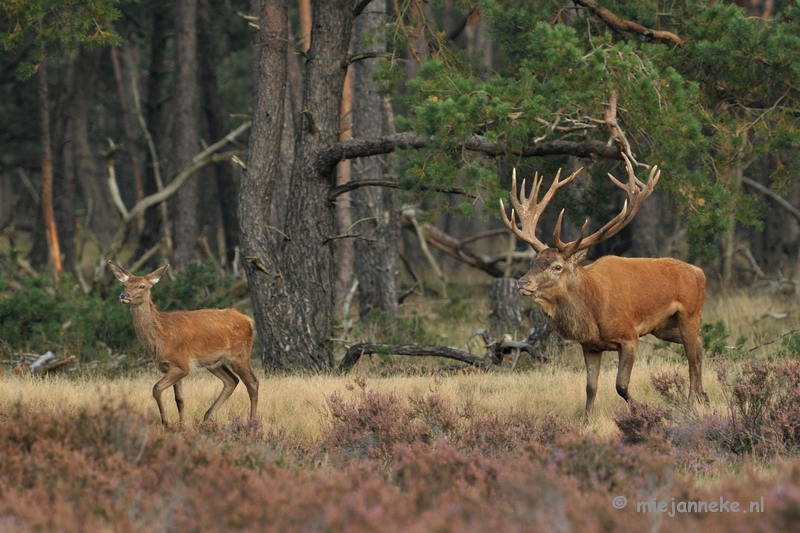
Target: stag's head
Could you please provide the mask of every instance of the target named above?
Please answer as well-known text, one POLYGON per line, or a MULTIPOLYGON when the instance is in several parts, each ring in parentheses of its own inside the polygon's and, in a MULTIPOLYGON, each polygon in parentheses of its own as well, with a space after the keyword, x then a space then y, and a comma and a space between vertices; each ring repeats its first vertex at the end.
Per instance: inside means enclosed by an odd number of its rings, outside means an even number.
POLYGON ((134 306, 141 305, 150 302, 150 290, 159 280, 169 265, 166 264, 148 275, 142 276, 135 276, 121 266, 110 260, 109 259, 108 263, 112 272, 119 281, 123 283, 124 290, 118 297, 122 303, 134 306))
POLYGON ((587 255, 589 248, 615 235, 629 223, 638 211, 643 201, 650 195, 658 181, 660 174, 656 166, 652 167, 647 185, 637 179, 631 162, 627 156, 623 154, 629 179, 624 185, 609 173, 609 177, 614 184, 626 191, 628 196, 621 212, 613 219, 592 235, 585 236, 588 220, 584 223, 579 236, 575 241, 564 243, 560 238, 564 209, 560 214, 553 234, 554 247, 549 247, 536 237, 536 226, 541 215, 557 190, 571 182, 583 169, 579 169, 562 181, 560 169, 544 197, 539 202, 538 197, 543 178, 536 175, 530 196, 525 197, 525 180, 517 197, 516 171, 512 174, 512 189, 510 200, 512 208, 510 219, 506 213, 505 208, 501 199, 501 215, 506 226, 518 237, 531 245, 537 253, 531 264, 530 270, 518 281, 518 288, 521 294, 535 298, 549 293, 565 291, 571 277, 587 255), (518 216, 522 227, 518 229, 516 221, 518 216))

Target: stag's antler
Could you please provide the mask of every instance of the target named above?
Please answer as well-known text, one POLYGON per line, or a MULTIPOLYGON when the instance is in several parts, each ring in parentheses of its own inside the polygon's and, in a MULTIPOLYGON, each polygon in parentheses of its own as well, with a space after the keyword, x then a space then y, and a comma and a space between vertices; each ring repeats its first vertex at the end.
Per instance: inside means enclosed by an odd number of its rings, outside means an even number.
POLYGON ((560 168, 548 191, 539 203, 538 196, 543 179, 536 172, 530 197, 525 197, 525 181, 524 179, 517 199, 516 168, 512 174, 512 190, 510 194, 510 201, 512 209, 510 219, 506 214, 504 205, 501 199, 501 215, 504 223, 515 235, 532 246, 537 253, 549 247, 536 238, 535 231, 539 218, 557 190, 569 183, 582 169, 581 167, 564 180, 560 180, 561 171, 560 168), (516 216, 519 217, 522 228, 518 228, 516 224, 516 216))
POLYGON ((566 257, 572 256, 579 251, 593 246, 608 239, 620 231, 634 218, 642 203, 652 192, 660 177, 660 171, 657 166, 652 167, 647 184, 642 183, 636 176, 630 159, 623 153, 629 179, 625 185, 609 173, 609 177, 613 183, 627 192, 628 197, 620 213, 596 232, 588 237, 583 238, 588 224, 588 218, 584 224, 577 240, 564 244, 560 239, 561 228, 564 211, 560 213, 554 233, 554 243, 559 252, 566 257))

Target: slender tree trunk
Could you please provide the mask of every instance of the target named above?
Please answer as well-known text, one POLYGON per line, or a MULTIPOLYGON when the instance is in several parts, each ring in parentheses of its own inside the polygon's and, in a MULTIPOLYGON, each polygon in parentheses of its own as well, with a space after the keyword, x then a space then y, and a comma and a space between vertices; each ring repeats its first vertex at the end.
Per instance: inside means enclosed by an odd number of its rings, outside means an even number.
MULTIPOLYGON (((396 190, 390 188, 362 187, 353 192, 354 227, 351 232, 361 236, 355 240, 356 262, 356 276, 359 281, 359 306, 362 319, 374 310, 382 310, 391 321, 399 312, 396 284, 396 274, 400 233, 400 211, 396 197, 396 190)), ((357 138, 379 137, 385 133, 383 103, 372 75, 378 68, 378 59, 364 59, 353 64, 354 79, 353 135, 357 138)), ((356 53, 385 51, 385 39, 379 32, 386 7, 386 0, 373 0, 369 10, 365 10, 355 21, 356 53), (372 44, 363 50, 365 41, 372 44)), ((354 166, 354 179, 383 180, 387 156, 373 156, 366 158, 359 158, 354 166)))
POLYGON ((62 245, 63 268, 68 272, 74 272, 75 203, 75 145, 74 141, 75 89, 75 56, 62 61, 59 76, 59 101, 56 111, 53 139, 54 153, 54 208, 59 240, 62 245))
POLYGON ((121 119, 125 135, 125 147, 129 155, 136 202, 140 201, 144 196, 143 187, 139 162, 137 154, 133 122, 129 108, 128 99, 128 90, 119 57, 118 49, 111 47, 110 54, 116 83, 119 95, 120 107, 122 114, 121 119))
MULTIPOLYGON (((197 60, 197 0, 177 0, 175 18, 176 43, 175 93, 175 115, 173 135, 175 147, 174 152, 175 169, 179 171, 189 165, 198 151, 198 132, 197 121, 198 99, 197 60)), ((195 255, 200 228, 198 215, 200 211, 200 182, 196 179, 190 179, 176 195, 175 236, 175 264, 178 269, 183 269, 195 255)))
MULTIPOLYGON (((336 273, 335 302, 334 307, 336 315, 345 314, 342 310, 343 303, 355 280, 355 249, 353 240, 349 238, 340 238, 335 242, 334 254, 336 273)), ((340 140, 352 139, 353 81, 353 69, 351 65, 347 70, 343 91, 340 128, 341 128, 340 140)), ((338 197, 335 202, 335 218, 336 232, 340 235, 344 234, 350 230, 352 222, 351 205, 351 196, 348 192, 338 197)), ((351 180, 352 161, 346 160, 339 163, 337 169, 336 186, 343 185, 351 180)))
MULTIPOLYGON (((202 106, 208 128, 208 132, 211 142, 215 142, 227 134, 222 108, 222 101, 218 89, 214 56, 212 47, 214 39, 211 29, 211 8, 208 0, 200 0, 200 14, 199 18, 200 28, 199 64, 202 95, 202 106)), ((231 263, 234 258, 234 249, 239 246, 239 228, 237 207, 239 186, 234 174, 233 168, 229 162, 223 162, 214 165, 216 188, 218 195, 226 249, 226 258, 231 263)))
POLYGON ((334 229, 332 206, 326 196, 333 183, 332 173, 313 164, 317 153, 338 140, 340 108, 345 71, 342 65, 347 54, 352 28, 352 8, 350 0, 325 0, 314 4, 314 22, 304 82, 303 123, 297 136, 284 235, 277 235, 267 224, 271 191, 278 168, 279 140, 285 110, 287 0, 253 0, 253 11, 258 13, 260 29, 254 43, 255 76, 254 101, 254 123, 251 138, 247 177, 243 180, 240 205, 243 252, 262 350, 262 358, 266 369, 289 369, 328 370, 333 364, 331 340, 334 294, 332 238, 334 229))
MULTIPOLYGON (((166 7, 161 8, 157 6, 154 9, 150 47, 149 74, 146 87, 145 121, 153 139, 155 146, 159 147, 163 129, 162 118, 162 107, 161 103, 165 74, 164 64, 170 16, 166 7)), ((169 228, 162 228, 162 216, 160 212, 161 206, 153 206, 145 211, 145 222, 143 231, 140 233, 134 257, 140 257, 161 239, 161 230, 169 231, 169 228)), ((158 189, 152 155, 148 149, 147 156, 147 163, 143 184, 145 196, 156 193, 158 189)), ((158 267, 158 258, 154 257, 146 265, 153 270, 158 267)))
POLYGON ((48 245, 49 260, 55 276, 59 277, 63 271, 60 247, 53 206, 53 178, 52 157, 47 79, 46 59, 39 64, 38 77, 38 91, 42 156, 42 193, 41 198, 42 214, 48 245))

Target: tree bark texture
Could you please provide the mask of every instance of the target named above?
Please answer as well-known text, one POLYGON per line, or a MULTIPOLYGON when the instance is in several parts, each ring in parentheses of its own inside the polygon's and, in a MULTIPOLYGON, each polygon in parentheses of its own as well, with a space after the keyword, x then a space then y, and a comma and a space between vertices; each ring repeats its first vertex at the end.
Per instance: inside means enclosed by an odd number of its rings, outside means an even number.
MULTIPOLYGON (((176 49, 174 94, 175 98, 175 116, 173 129, 175 170, 179 171, 190 164, 195 154, 199 151, 197 139, 198 134, 197 121, 198 99, 197 60, 197 0, 177 0, 175 7, 175 43, 176 49)), ((196 245, 200 230, 198 218, 200 191, 200 182, 194 179, 186 183, 176 195, 175 236, 175 264, 178 269, 184 268, 195 255, 196 245)))
MULTIPOLYGON (((363 187, 353 191, 352 198, 354 226, 351 232, 359 236, 355 241, 355 274, 359 281, 359 307, 362 320, 373 310, 382 310, 390 321, 399 313, 396 283, 396 274, 400 233, 400 212, 395 189, 376 187, 363 187)), ((358 61, 353 64, 354 80, 353 138, 376 138, 386 133, 383 117, 383 105, 377 82, 371 77, 378 68, 378 60, 373 58, 358 61)), ((373 0, 367 9, 355 20, 355 53, 385 52, 385 39, 379 32, 386 9, 386 0, 373 0)), ((353 180, 374 179, 383 179, 386 162, 386 156, 373 156, 354 160, 353 180)))
POLYGON ((314 20, 305 74, 303 96, 303 120, 297 136, 284 231, 280 233, 269 225, 269 203, 279 166, 280 136, 283 129, 287 72, 286 49, 287 1, 253 0, 252 9, 258 15, 260 28, 254 40, 254 124, 250 139, 248 167, 240 195, 240 219, 243 254, 262 350, 261 356, 266 370, 303 369, 315 371, 329 370, 332 366, 332 319, 334 292, 332 239, 334 235, 333 208, 326 195, 333 185, 334 164, 323 173, 314 163, 318 152, 338 141, 341 97, 352 24, 349 1, 343 0, 317 2, 313 8, 314 20))

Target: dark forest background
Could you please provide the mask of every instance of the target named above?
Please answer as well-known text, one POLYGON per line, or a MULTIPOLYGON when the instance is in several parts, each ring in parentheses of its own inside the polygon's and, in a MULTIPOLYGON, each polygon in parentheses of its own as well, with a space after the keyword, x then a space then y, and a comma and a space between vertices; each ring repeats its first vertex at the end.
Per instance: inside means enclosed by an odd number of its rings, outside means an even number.
POLYGON ((512 278, 525 270, 530 251, 502 229, 497 206, 509 189, 511 169, 530 179, 537 170, 550 180, 558 169, 587 168, 546 216, 542 235, 548 240, 560 207, 567 207, 566 233, 574 236, 586 216, 595 230, 621 208, 622 197, 605 175, 624 176, 621 153, 635 156, 643 180, 650 164, 664 171, 657 190, 629 227, 590 255, 673 256, 704 266, 714 286, 758 285, 770 291, 795 294, 800 246, 799 124, 797 79, 800 72, 800 9, 795 2, 752 0, 735 3, 630 1, 556 1, 537 3, 509 0, 425 2, 421 0, 327 1, 213 0, 66 2, 5 1, 0 9, 0 257, 7 273, 22 264, 34 270, 71 273, 87 294, 108 283, 104 262, 116 258, 143 271, 168 261, 180 272, 194 259, 215 261, 221 270, 246 274, 267 368, 331 367, 331 324, 349 294, 356 294, 360 314, 392 320, 403 297, 426 283, 435 288, 442 277, 465 279, 512 278))

